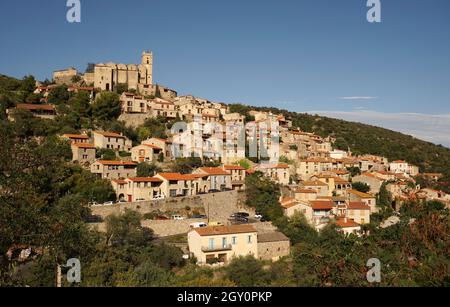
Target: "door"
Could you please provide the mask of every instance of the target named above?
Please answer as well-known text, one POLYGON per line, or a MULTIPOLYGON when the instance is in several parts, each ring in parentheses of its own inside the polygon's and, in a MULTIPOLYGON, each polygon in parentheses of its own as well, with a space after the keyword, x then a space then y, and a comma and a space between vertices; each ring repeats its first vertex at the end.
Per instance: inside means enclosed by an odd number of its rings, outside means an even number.
POLYGON ((132 195, 128 195, 128 202, 132 202, 132 195))

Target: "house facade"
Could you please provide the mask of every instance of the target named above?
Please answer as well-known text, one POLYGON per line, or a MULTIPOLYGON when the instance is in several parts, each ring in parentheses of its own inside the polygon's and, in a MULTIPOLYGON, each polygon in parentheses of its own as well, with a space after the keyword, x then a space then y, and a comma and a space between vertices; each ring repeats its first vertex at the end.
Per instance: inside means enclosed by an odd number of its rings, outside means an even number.
POLYGON ((127 178, 136 177, 136 170, 137 164, 133 162, 116 161, 112 161, 98 160, 91 165, 91 173, 97 174, 103 179, 113 180, 116 179, 123 179, 127 178))
POLYGON ((234 225, 232 226, 225 226, 198 228, 188 233, 188 243, 190 253, 195 256, 199 265, 211 264, 219 262, 225 264, 229 263, 233 258, 243 256, 252 256, 258 259, 258 241, 256 229, 250 225, 234 225))
POLYGON ((163 149, 154 145, 146 144, 142 144, 140 145, 132 148, 131 151, 131 157, 133 161, 141 163, 145 162, 146 163, 152 163, 158 161, 159 157, 163 153, 163 149))
POLYGON ((132 147, 132 142, 124 136, 113 132, 107 132, 95 131, 91 134, 93 134, 94 144, 96 148, 110 149, 116 151, 130 151, 132 147))
POLYGON ((72 161, 78 163, 82 165, 90 165, 95 162, 96 158, 96 149, 94 145, 93 144, 85 143, 73 143, 71 144, 72 156, 72 161))

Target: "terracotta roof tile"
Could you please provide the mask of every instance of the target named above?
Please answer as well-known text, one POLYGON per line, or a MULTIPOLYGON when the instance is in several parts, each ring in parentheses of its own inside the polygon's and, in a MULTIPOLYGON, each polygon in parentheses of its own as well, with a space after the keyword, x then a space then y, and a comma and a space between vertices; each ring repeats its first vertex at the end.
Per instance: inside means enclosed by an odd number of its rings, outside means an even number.
POLYGON ((225 235, 230 234, 251 233, 255 233, 258 231, 251 225, 234 225, 230 226, 218 226, 212 227, 198 228, 193 231, 195 231, 201 236, 206 236, 225 235))
POLYGON ((95 146, 93 144, 85 143, 76 143, 72 144, 73 146, 84 149, 95 149, 95 146))

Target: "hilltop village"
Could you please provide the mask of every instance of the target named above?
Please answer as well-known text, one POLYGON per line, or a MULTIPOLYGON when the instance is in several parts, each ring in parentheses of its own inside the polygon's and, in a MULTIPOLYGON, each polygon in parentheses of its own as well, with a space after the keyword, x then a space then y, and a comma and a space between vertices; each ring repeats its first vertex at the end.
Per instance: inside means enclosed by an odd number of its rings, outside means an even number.
MULTIPOLYGON (((227 264, 233 257, 252 255, 258 259, 274 261, 290 254, 290 240, 276 228, 257 204, 251 207, 245 193, 251 178, 270 181, 281 192, 277 203, 287 218, 302 214, 311 227, 319 231, 331 223, 345 234, 358 236, 369 235, 364 226, 370 224, 372 215, 378 213, 380 199, 384 196, 394 213, 409 201, 438 201, 450 207, 450 195, 418 184, 417 179, 424 178, 428 181, 438 181, 442 175, 438 173, 421 173, 419 167, 401 159, 390 161, 385 157, 373 155, 354 155, 351 150, 338 150, 332 137, 322 137, 294 126, 292 120, 281 114, 254 110, 246 114, 235 112, 226 104, 189 95, 179 96, 175 90, 153 83, 153 54, 147 51, 142 53, 141 63, 136 65, 109 63, 92 64, 83 75, 73 68, 53 72, 53 81, 46 84, 37 83, 34 93, 40 97, 40 104, 18 104, 6 112, 12 122, 17 111, 28 112, 39 118, 54 120, 58 114, 58 108, 48 99, 52 92, 64 88, 69 94, 85 92, 92 103, 108 92, 118 93, 120 103, 119 120, 128 127, 139 128, 150 120, 165 125, 158 136, 152 131, 141 130, 149 135, 138 144, 119 131, 92 129, 84 129, 78 133, 64 133, 59 136, 70 144, 73 162, 110 183, 115 192, 115 198, 101 204, 93 197, 90 206, 94 217, 98 218, 93 225, 102 229, 102 220, 112 214, 118 214, 127 209, 138 211, 148 217, 142 224, 151 228, 161 238, 178 235, 186 236, 185 253, 196 258, 198 264, 227 264), (185 123, 183 130, 176 128, 179 122, 185 123), (174 162, 184 166, 174 170, 174 162), (254 156, 250 144, 254 144, 254 156)), ((384 225, 396 224, 395 214, 384 225)))

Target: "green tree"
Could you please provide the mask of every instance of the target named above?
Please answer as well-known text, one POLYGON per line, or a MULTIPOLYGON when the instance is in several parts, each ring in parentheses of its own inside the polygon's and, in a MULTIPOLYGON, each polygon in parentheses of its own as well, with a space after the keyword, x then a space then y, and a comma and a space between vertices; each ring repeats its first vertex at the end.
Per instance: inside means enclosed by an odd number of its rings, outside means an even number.
POLYGON ((265 218, 273 221, 283 216, 283 210, 281 206, 278 201, 280 194, 280 187, 269 179, 265 177, 262 173, 257 172, 246 177, 246 205, 254 208, 264 216, 265 218))
POLYGON ((142 216, 138 212, 127 209, 122 215, 111 215, 106 218, 106 233, 109 243, 115 246, 128 245, 140 246, 144 246, 152 240, 153 236, 153 232, 151 229, 143 227, 141 225, 142 216))
POLYGON ((140 177, 152 177, 157 173, 163 171, 158 166, 154 164, 150 164, 143 162, 144 163, 139 163, 137 167, 137 176, 140 177))
POLYGON ((115 91, 118 95, 122 95, 121 94, 128 91, 128 84, 124 83, 120 83, 115 86, 115 91))
POLYGON ((95 101, 92 105, 92 114, 95 119, 101 121, 107 121, 117 119, 121 112, 121 105, 118 93, 110 92, 102 92, 95 101))
POLYGON ((354 189, 360 192, 367 193, 370 191, 370 186, 368 184, 360 182, 353 182, 352 185, 353 189, 354 189))
POLYGON ((68 90, 68 87, 65 85, 61 85, 52 89, 49 94, 47 100, 48 103, 57 105, 66 104, 68 101, 70 97, 68 90))
POLYGON ((103 160, 112 161, 118 160, 116 153, 114 150, 105 148, 101 148, 96 150, 96 158, 99 159, 103 160))
POLYGON ((269 272, 264 270, 262 263, 251 256, 244 257, 233 259, 225 270, 226 273, 225 277, 233 282, 240 287, 258 287, 266 286, 270 285, 270 277, 269 272))
POLYGON ((192 157, 194 158, 180 158, 175 160, 172 164, 171 171, 176 172, 184 174, 190 173, 194 170, 198 168, 203 166, 201 159, 197 157, 192 157))

